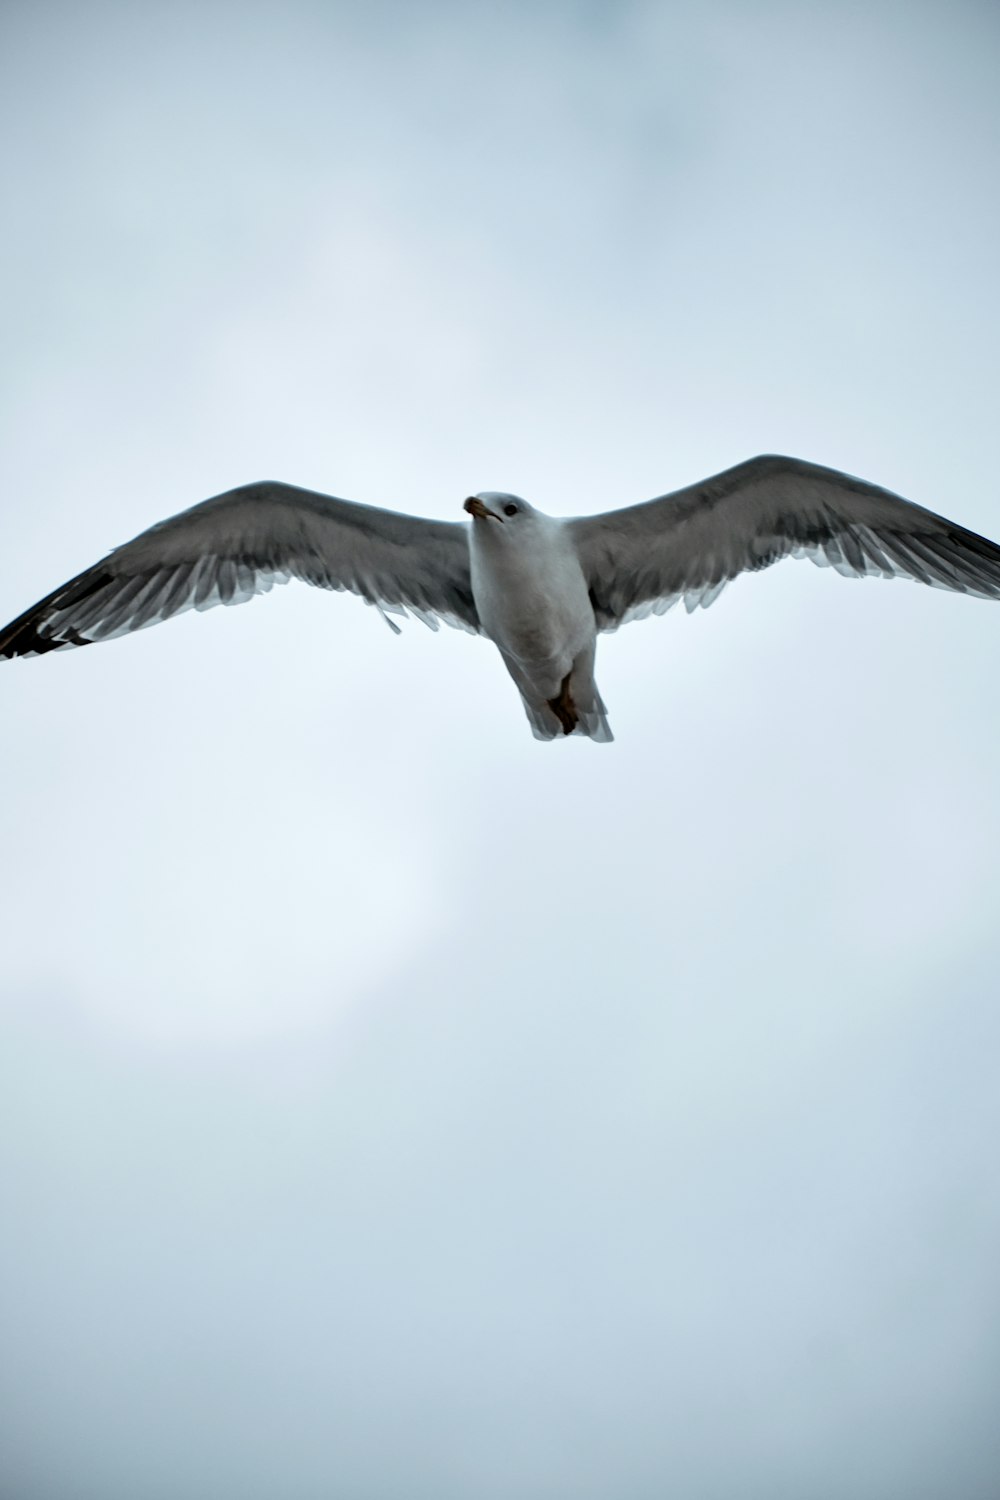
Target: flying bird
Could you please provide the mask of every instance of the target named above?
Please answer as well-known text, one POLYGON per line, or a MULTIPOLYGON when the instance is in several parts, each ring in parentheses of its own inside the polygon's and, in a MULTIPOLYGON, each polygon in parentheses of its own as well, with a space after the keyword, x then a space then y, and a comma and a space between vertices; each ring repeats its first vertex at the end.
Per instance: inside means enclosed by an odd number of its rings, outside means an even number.
POLYGON ((1000 546, 876 485, 831 469, 787 457, 761 455, 697 484, 639 505, 589 517, 564 519, 547 516, 516 495, 485 490, 463 502, 471 521, 442 522, 355 503, 279 482, 254 482, 218 495, 149 528, 45 597, 0 632, 0 658, 29 656, 110 639, 193 609, 237 604, 290 579, 358 594, 384 616, 412 614, 435 630, 439 621, 484 635, 495 644, 520 693, 533 734, 543 741, 574 734, 610 742, 612 736, 594 674, 597 634, 684 602, 688 611, 711 604, 729 580, 789 556, 805 558, 849 576, 901 577, 983 598, 1000 599, 1000 546))

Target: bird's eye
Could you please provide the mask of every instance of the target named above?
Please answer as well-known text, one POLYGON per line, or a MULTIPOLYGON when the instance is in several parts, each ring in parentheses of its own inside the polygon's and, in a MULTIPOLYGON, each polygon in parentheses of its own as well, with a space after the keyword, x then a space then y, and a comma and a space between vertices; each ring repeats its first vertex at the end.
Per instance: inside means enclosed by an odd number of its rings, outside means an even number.
POLYGON ((514 504, 508 504, 504 506, 504 514, 509 517, 515 515, 519 508, 514 504))

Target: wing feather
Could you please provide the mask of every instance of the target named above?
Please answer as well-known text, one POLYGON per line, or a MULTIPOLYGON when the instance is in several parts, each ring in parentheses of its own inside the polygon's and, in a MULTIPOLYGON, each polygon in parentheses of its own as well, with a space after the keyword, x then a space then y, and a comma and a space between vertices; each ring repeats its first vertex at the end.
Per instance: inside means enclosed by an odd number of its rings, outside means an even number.
POLYGON ((239 604, 293 578, 327 589, 353 591, 383 613, 411 614, 435 630, 440 620, 475 633, 480 626, 471 591, 467 528, 464 524, 433 521, 354 503, 277 482, 259 482, 224 493, 156 525, 60 587, 0 631, 0 658, 34 655, 111 638, 152 625, 187 610, 239 604))
POLYGON ((906 577, 929 585, 992 599, 1000 598, 1000 548, 995 543, 875 485, 828 468, 785 457, 763 455, 694 486, 627 509, 568 522, 587 578, 599 629, 612 630, 629 621, 665 611, 682 599, 688 611, 711 604, 728 582, 744 571, 759 571, 787 556, 805 558, 850 577, 906 577))

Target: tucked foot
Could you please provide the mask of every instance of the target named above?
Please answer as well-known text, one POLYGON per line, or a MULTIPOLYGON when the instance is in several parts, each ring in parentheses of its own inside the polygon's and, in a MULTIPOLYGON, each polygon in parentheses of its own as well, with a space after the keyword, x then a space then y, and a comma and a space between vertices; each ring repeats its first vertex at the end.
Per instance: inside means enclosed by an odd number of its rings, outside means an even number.
POLYGON ((548 705, 560 722, 564 735, 570 735, 580 721, 570 691, 570 685, 571 673, 567 673, 562 682, 559 695, 552 699, 548 700, 548 705))

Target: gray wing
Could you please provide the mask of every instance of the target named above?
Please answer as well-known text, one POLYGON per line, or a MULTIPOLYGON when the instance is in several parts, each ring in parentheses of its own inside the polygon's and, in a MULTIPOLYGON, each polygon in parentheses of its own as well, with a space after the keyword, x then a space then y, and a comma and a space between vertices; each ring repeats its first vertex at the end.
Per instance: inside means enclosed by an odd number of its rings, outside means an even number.
POLYGON ((279 583, 297 579, 328 589, 352 591, 383 611, 415 615, 436 630, 438 619, 474 632, 480 627, 471 591, 467 528, 464 524, 432 521, 345 501, 281 483, 267 481, 246 485, 203 502, 147 530, 65 584, 0 631, 0 659, 32 655, 108 639, 160 622, 186 610, 241 603, 279 583))
POLYGON ((631 508, 567 522, 588 580, 599 629, 609 630, 652 613, 663 613, 682 598, 688 610, 711 604, 728 582, 742 572, 760 570, 785 557, 804 557, 848 576, 906 577, 930 585, 991 599, 1000 598, 1000 546, 879 487, 831 469, 787 457, 763 456, 746 462, 701 483, 631 508))

